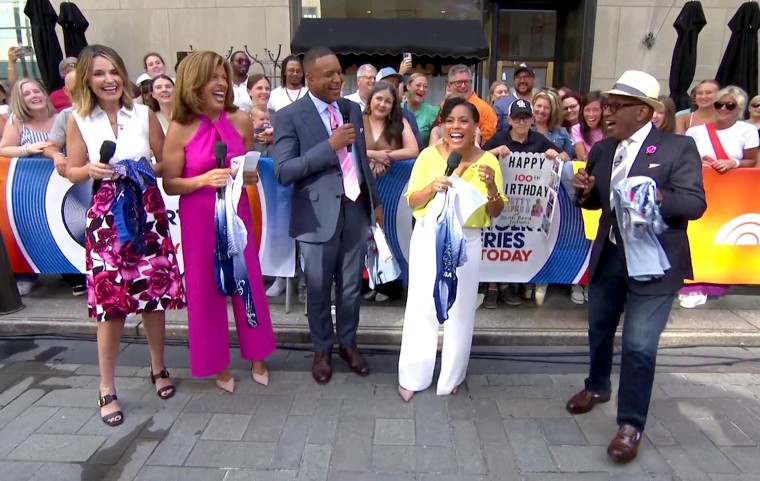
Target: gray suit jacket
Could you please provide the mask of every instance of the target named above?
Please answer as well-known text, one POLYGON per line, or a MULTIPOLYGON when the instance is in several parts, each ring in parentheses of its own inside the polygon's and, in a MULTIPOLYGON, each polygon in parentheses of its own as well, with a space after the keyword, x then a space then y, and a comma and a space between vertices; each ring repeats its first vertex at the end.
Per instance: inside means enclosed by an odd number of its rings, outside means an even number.
MULTIPOLYGON (((299 241, 319 243, 328 241, 335 233, 343 195, 342 173, 336 152, 330 147, 325 127, 310 96, 306 95, 292 104, 278 111, 274 147, 275 175, 282 185, 293 185, 290 227, 290 236, 299 241)), ((382 204, 368 160, 366 146, 364 139, 362 115, 358 104, 350 102, 351 109, 349 120, 356 130, 356 138, 353 148, 357 154, 362 171, 361 196, 360 202, 364 202, 371 223, 375 223, 374 208, 382 204)))

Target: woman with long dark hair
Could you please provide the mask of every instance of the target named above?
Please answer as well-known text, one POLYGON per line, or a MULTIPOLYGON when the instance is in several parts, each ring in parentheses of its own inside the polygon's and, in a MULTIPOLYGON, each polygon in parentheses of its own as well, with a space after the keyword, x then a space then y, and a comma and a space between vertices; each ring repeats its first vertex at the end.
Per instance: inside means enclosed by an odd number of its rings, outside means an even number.
POLYGON ((579 119, 579 124, 572 127, 571 132, 575 148, 575 156, 578 160, 585 161, 593 145, 604 137, 602 126, 602 117, 601 96, 599 91, 592 91, 585 95, 581 103, 579 119))
POLYGON ((268 106, 270 110, 277 111, 294 102, 307 94, 308 90, 305 85, 305 79, 302 62, 301 58, 295 55, 290 55, 282 61, 281 75, 280 77, 281 85, 271 91, 268 106))
POLYGON ((404 119, 398 96, 398 90, 391 84, 381 80, 372 89, 369 96, 369 101, 363 115, 364 134, 366 142, 368 155, 374 174, 378 177, 384 174, 390 166, 392 161, 415 158, 420 152, 413 132, 409 123, 404 119))
POLYGON ((163 74, 159 74, 150 81, 150 97, 146 103, 155 113, 165 135, 171 119, 171 114, 172 94, 174 86, 174 80, 163 74))

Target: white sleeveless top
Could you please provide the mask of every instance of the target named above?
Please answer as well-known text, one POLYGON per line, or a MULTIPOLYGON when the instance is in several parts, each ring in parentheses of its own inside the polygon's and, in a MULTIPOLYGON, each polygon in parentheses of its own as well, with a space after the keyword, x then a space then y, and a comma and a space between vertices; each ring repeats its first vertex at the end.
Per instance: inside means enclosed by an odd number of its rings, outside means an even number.
POLYGON ((124 159, 138 159, 143 156, 150 161, 151 157, 151 151, 149 139, 149 108, 144 105, 135 104, 132 109, 121 107, 117 113, 117 121, 118 139, 114 134, 107 115, 99 106, 95 107, 89 116, 83 117, 74 111, 72 112, 86 145, 90 162, 100 162, 100 149, 103 142, 107 140, 115 142, 117 146, 115 153, 109 163, 113 164, 124 159))

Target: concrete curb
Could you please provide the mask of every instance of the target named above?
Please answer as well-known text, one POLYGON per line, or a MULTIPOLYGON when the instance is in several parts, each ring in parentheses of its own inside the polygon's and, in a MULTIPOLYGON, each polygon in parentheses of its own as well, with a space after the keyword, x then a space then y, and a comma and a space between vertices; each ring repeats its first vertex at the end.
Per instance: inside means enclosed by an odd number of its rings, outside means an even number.
MULTIPOLYGON (((558 329, 526 329, 506 327, 502 328, 476 328, 473 337, 473 346, 587 346, 587 330, 574 328, 558 329)), ((53 319, 39 319, 0 317, 0 336, 25 335, 62 335, 95 336, 98 324, 91 320, 53 319)), ((660 346, 705 345, 760 347, 760 331, 752 332, 744 331, 671 329, 665 331, 661 338, 660 346)), ((398 327, 382 326, 367 326, 359 328, 359 343, 363 345, 377 345, 400 346, 402 330, 398 327)), ((277 343, 310 344, 311 340, 307 325, 295 326, 291 324, 279 324, 275 322, 274 327, 277 343)), ((166 328, 166 338, 173 340, 187 340, 187 328, 185 324, 168 322, 166 328)), ((125 327, 125 335, 144 337, 144 331, 140 321, 128 321, 125 327)), ((230 338, 236 340, 234 325, 230 324, 230 338)))

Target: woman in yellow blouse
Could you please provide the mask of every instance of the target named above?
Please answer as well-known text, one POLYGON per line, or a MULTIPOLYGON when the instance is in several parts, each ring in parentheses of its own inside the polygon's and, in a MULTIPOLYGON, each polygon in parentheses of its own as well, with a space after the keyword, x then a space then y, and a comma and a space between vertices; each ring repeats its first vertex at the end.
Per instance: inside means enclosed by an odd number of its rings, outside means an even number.
POLYGON ((412 172, 406 197, 415 217, 418 221, 412 235, 410 247, 409 285, 399 364, 399 393, 404 401, 408 402, 416 392, 431 386, 436 357, 439 325, 436 315, 433 293, 436 274, 436 232, 426 223, 420 222, 428 211, 431 202, 437 194, 448 190, 453 184, 444 174, 450 152, 455 151, 462 155, 462 161, 453 174, 478 190, 488 200, 463 223, 463 235, 466 241, 466 263, 457 269, 458 282, 455 301, 444 324, 444 336, 441 371, 437 386, 437 395, 455 394, 465 377, 471 348, 482 247, 480 229, 491 225, 491 218, 499 216, 504 206, 502 173, 497 158, 475 146, 476 131, 479 119, 478 110, 463 98, 451 98, 444 103, 441 112, 443 131, 442 143, 424 149, 417 159, 412 172))

